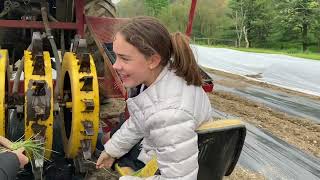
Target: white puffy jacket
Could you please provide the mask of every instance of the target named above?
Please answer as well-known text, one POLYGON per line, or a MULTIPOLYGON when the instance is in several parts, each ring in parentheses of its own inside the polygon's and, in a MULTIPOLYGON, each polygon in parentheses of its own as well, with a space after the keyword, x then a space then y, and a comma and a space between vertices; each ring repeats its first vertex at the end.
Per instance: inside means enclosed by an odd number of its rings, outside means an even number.
MULTIPOLYGON (((196 180, 198 171, 198 147, 197 142, 198 138, 195 129, 204 121, 210 120, 211 116, 211 106, 208 97, 202 88, 191 85, 187 85, 185 80, 175 75, 174 72, 165 67, 152 85, 137 96, 127 100, 128 109, 131 116, 112 137, 105 145, 105 151, 113 157, 119 158, 128 152, 140 140, 144 138, 142 142, 142 149, 138 159, 146 163, 156 154, 161 175, 148 178, 146 179, 159 180, 179 179, 184 180, 196 180)), ((119 178, 122 180, 129 179, 127 180, 143 179, 135 177, 126 176, 119 178)))

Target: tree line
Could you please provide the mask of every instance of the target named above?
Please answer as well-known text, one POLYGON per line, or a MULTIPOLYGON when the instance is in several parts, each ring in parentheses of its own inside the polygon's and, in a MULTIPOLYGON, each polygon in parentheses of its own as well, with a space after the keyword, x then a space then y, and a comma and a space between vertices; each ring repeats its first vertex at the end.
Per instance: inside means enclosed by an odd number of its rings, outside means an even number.
MULTIPOLYGON (((296 51, 304 51, 320 52, 320 0, 198 0, 192 35, 195 38, 209 38, 214 39, 217 44, 225 44, 230 41, 235 42, 234 45, 238 47, 247 47, 281 49, 296 51)), ((131 17, 139 15, 148 15, 157 17, 166 24, 171 31, 185 31, 188 20, 188 15, 191 3, 191 0, 121 0, 117 7, 119 17, 131 17)))

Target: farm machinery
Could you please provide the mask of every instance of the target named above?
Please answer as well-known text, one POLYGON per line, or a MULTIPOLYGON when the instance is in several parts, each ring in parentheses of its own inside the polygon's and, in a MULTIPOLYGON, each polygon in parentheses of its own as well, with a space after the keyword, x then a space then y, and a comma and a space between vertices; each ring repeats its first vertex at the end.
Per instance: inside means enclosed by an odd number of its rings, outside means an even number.
MULTIPOLYGON (((0 135, 4 136, 13 141, 32 138, 43 144, 44 148, 41 158, 33 156, 30 160, 30 165, 23 171, 19 173, 18 179, 71 179, 76 176, 82 177, 88 170, 93 161, 99 131, 109 131, 113 125, 114 119, 125 118, 125 100, 127 96, 127 92, 112 65, 115 61, 115 57, 112 51, 112 45, 113 27, 125 19, 115 18, 115 6, 110 0, 101 0, 6 0, 0 2, 0 118, 0 135), (120 102, 121 106, 111 110, 114 102, 120 102)), ((213 89, 212 79, 203 71, 204 82, 203 88, 210 93, 213 89)), ((187 32, 190 36, 196 0, 192 0, 187 32)), ((239 150, 237 155, 232 157, 234 161, 228 167, 228 172, 231 173, 239 155, 239 150)), ((227 137, 219 131, 218 137, 227 137)), ((219 170, 220 174, 226 175, 225 171, 219 170)), ((206 129, 204 134, 208 134, 206 129)))

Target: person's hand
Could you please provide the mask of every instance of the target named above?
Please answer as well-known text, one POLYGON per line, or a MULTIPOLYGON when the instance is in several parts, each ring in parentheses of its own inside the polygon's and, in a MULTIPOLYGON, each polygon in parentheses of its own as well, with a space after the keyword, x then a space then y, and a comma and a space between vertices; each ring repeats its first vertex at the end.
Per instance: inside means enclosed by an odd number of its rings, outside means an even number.
POLYGON ((28 157, 23 154, 24 150, 24 148, 21 148, 13 151, 12 152, 16 154, 19 160, 20 166, 20 168, 23 168, 29 161, 28 157))
POLYGON ((104 168, 110 168, 115 160, 115 159, 108 154, 104 151, 103 150, 99 157, 97 161, 96 166, 97 170, 98 169, 106 167, 104 168))
POLYGON ((6 148, 11 150, 12 142, 6 138, 2 136, 0 136, 0 144, 6 148))

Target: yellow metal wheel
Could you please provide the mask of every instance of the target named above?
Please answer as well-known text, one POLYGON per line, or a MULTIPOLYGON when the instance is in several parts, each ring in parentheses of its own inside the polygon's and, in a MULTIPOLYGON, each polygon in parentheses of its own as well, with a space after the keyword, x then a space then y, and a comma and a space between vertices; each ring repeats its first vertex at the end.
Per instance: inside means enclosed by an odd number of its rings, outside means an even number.
MULTIPOLYGON (((33 54, 29 51, 25 51, 24 54, 25 59, 24 64, 24 74, 25 104, 24 108, 25 120, 25 139, 29 139, 30 137, 34 137, 39 140, 43 141, 45 149, 52 150, 53 128, 53 93, 52 72, 51 61, 50 57, 49 52, 41 52, 37 54, 33 54)), ((50 159, 51 151, 45 151, 45 158, 50 159)))
POLYGON ((90 159, 92 154, 95 149, 99 126, 99 101, 98 82, 94 62, 92 56, 86 53, 86 61, 88 62, 82 64, 75 54, 70 52, 65 53, 62 65, 60 85, 60 90, 61 96, 65 105, 60 112, 63 119, 62 128, 62 133, 65 153, 67 158, 71 158, 80 157, 77 155, 83 155, 84 159, 90 159))
POLYGON ((0 50, 0 136, 6 136, 7 115, 7 110, 6 105, 7 107, 8 80, 7 72, 8 66, 8 51, 6 50, 0 50))

